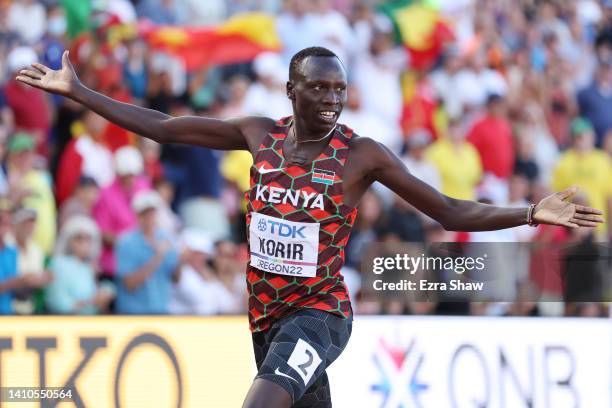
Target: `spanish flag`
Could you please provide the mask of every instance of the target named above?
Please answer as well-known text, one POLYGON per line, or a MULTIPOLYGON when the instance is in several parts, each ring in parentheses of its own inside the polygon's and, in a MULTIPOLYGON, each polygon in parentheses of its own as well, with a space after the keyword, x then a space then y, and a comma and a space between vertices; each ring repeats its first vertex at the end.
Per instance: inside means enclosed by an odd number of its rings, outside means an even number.
POLYGON ((411 65, 416 69, 426 69, 431 67, 443 50, 444 45, 454 40, 454 34, 449 22, 442 18, 436 5, 432 1, 406 0, 389 0, 378 7, 380 11, 390 17, 393 22, 395 35, 398 42, 406 47, 411 57, 411 65))
POLYGON ((179 27, 173 26, 151 27, 141 26, 141 33, 153 48, 166 51, 183 59, 188 70, 191 70, 210 65, 247 62, 253 59, 260 53, 266 51, 281 51, 281 42, 276 33, 274 17, 263 13, 246 13, 234 17, 217 27, 179 27))

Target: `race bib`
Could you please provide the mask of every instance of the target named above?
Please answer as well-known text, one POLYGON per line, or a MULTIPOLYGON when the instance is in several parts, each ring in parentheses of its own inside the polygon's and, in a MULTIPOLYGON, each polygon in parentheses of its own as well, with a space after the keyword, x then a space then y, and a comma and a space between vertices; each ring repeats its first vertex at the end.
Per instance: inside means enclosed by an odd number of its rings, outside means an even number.
POLYGON ((301 277, 316 277, 320 223, 313 223, 293 222, 261 214, 252 211, 249 232, 250 252, 251 258, 250 265, 258 269, 268 272, 285 275, 301 277))

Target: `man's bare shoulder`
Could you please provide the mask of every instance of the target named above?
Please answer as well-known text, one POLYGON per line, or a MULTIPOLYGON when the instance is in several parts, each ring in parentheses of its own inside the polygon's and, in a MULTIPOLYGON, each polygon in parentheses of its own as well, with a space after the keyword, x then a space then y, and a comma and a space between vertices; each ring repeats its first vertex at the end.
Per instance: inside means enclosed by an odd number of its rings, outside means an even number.
POLYGON ((257 116, 244 116, 246 117, 230 118, 225 121, 234 124, 240 128, 244 132, 262 132, 266 133, 273 129, 275 125, 275 120, 267 117, 257 116))
POLYGON ((367 156, 371 158, 369 159, 374 159, 384 153, 386 149, 383 145, 373 139, 369 137, 361 136, 354 134, 349 142, 350 156, 367 156))
POLYGON ((244 117, 227 119, 227 121, 237 126, 247 142, 249 146, 249 150, 252 152, 256 152, 264 137, 268 133, 273 130, 276 122, 272 118, 257 116, 248 116, 244 117))

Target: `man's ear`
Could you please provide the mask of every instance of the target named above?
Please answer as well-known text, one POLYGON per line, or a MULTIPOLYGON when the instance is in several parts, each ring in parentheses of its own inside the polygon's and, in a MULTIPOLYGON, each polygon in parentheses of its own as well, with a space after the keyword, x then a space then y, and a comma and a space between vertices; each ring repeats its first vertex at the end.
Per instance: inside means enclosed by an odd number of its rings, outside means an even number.
POLYGON ((287 93, 288 98, 293 101, 295 100, 295 92, 294 85, 292 81, 288 81, 286 85, 287 93))

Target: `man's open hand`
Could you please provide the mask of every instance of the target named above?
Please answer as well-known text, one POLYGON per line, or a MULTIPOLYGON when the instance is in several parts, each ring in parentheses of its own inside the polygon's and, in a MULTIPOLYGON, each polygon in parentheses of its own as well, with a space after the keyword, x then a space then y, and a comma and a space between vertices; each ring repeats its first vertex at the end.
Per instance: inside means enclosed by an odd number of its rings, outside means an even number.
POLYGON ((65 96, 71 96, 73 92, 80 83, 73 67, 69 59, 68 51, 64 51, 62 58, 62 68, 59 70, 53 70, 46 66, 38 63, 34 63, 31 68, 21 70, 16 78, 18 81, 46 91, 65 96))
POLYGON ((578 187, 573 186, 563 191, 555 193, 541 200, 535 208, 533 218, 534 222, 543 224, 560 225, 572 228, 576 228, 580 226, 587 227, 595 227, 600 223, 604 222, 601 216, 603 212, 599 210, 585 206, 573 204, 569 200, 578 192, 578 187))

